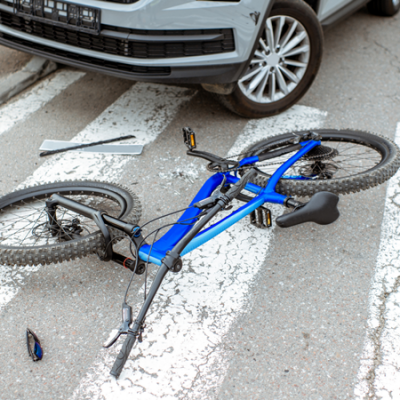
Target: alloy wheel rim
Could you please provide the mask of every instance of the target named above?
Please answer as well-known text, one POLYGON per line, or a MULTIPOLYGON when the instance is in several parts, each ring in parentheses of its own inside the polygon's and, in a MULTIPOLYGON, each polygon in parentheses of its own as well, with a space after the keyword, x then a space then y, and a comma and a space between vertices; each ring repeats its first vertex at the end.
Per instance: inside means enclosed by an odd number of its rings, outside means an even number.
POLYGON ((267 19, 264 32, 259 41, 259 45, 243 77, 238 81, 238 85, 242 93, 251 100, 257 103, 272 103, 280 100, 287 96, 298 86, 306 71, 309 63, 310 55, 310 41, 308 33, 300 22, 291 17, 279 15, 267 19))

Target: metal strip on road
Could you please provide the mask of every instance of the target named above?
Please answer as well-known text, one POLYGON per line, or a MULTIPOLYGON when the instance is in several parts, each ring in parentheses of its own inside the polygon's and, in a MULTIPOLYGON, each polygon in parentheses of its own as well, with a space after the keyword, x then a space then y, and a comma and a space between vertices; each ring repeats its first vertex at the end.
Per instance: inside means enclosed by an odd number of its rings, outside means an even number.
MULTIPOLYGON (((72 140, 78 142, 91 141, 110 138, 121 135, 128 131, 136 136, 135 144, 150 144, 165 129, 175 116, 182 104, 190 100, 195 93, 184 88, 169 87, 161 85, 136 83, 72 140)), ((52 157, 33 173, 20 187, 35 185, 58 180, 95 179, 118 182, 123 168, 132 158, 124 156, 89 153, 63 153, 52 157)), ((16 295, 26 276, 40 268, 36 266, 18 267, 0 266, 0 311, 16 295)), ((29 94, 30 103, 40 107, 43 103, 44 96, 42 90, 34 91, 29 94)), ((27 105, 25 97, 12 104, 14 114, 18 109, 22 109, 27 105)), ((72 75, 68 75, 70 83, 77 79, 76 72, 72 75)), ((58 82, 67 82, 60 76, 58 82)), ((46 93, 55 93, 55 86, 52 90, 46 93)), ((57 90, 61 91, 61 85, 57 85, 57 90)), ((34 106, 29 109, 34 112, 34 106)))
POLYGON ((89 152, 107 154, 132 155, 139 155, 142 153, 143 147, 142 145, 112 144, 90 145, 90 147, 87 147, 75 149, 71 148, 77 146, 82 146, 82 143, 74 143, 69 141, 51 140, 45 140, 40 147, 40 150, 47 151, 45 152, 58 151, 64 149, 64 151, 68 151, 89 152))
MULTIPOLYGON (((245 219, 183 258, 185 268, 177 275, 169 274, 158 293, 146 322, 148 327, 145 332, 143 342, 134 348, 123 372, 117 381, 108 374, 123 342, 109 350, 101 350, 96 361, 72 396, 73 400, 88 399, 117 399, 122 400, 136 398, 143 400, 168 399, 196 399, 213 398, 222 382, 229 366, 229 361, 222 348, 222 341, 235 321, 246 309, 251 288, 255 283, 257 273, 264 263, 274 230, 260 230, 253 227, 245 219)), ((228 154, 238 153, 250 144, 275 134, 309 128, 314 129, 321 127, 327 114, 314 108, 296 106, 276 117, 249 121, 228 154)), ((281 208, 277 206, 272 208, 274 215, 281 214, 281 208)), ((184 170, 184 165, 176 164, 176 170, 184 170)))
MULTIPOLYGON (((367 328, 367 333, 358 376, 358 383, 355 388, 355 399, 400 399, 400 170, 389 182, 387 189, 384 215, 381 228, 380 246, 369 301, 369 316, 367 328)), ((400 122, 397 126, 395 138, 396 145, 400 145, 400 122)))
MULTIPOLYGON (((195 92, 189 91, 185 88, 172 87, 156 84, 136 83, 73 139, 70 141, 80 143, 104 140, 128 134, 132 134, 137 138, 124 142, 145 145, 153 142, 172 120, 182 104, 190 100, 195 92)), ((103 154, 70 152, 56 155, 47 161, 24 183, 29 185, 57 180, 96 179, 118 182, 119 178, 124 167, 132 158, 127 156, 103 154)))
POLYGON ((0 135, 5 133, 15 125, 21 122, 37 111, 73 83, 84 76, 85 72, 72 71, 68 70, 64 70, 56 73, 43 81, 34 87, 15 101, 0 108, 0 135))

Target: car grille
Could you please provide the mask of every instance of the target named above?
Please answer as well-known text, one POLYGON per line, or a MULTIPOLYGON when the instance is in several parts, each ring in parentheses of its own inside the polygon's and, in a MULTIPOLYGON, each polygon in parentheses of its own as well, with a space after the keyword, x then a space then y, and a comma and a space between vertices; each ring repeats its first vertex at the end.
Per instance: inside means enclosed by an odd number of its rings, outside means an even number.
POLYGON ((188 31, 154 31, 132 30, 123 30, 108 26, 102 25, 102 29, 112 30, 116 32, 127 31, 133 34, 148 35, 150 40, 152 35, 165 36, 165 41, 136 41, 91 34, 84 32, 70 30, 62 26, 58 26, 52 25, 22 17, 0 10, 0 24, 4 25, 18 31, 57 42, 81 48, 125 57, 157 59, 163 58, 184 57, 216 54, 233 51, 235 48, 232 29, 223 29, 188 31), (191 41, 189 36, 193 35, 198 36, 203 34, 221 34, 222 40, 202 41, 191 41), (177 42, 173 41, 168 42, 168 35, 188 35, 188 41, 177 42))
MULTIPOLYGON (((126 4, 131 4, 136 2, 140 0, 105 0, 105 1, 117 3, 126 4)), ((3 4, 8 6, 13 7, 13 2, 9 0, 0 0, 0 4, 3 4)), ((77 3, 79 3, 78 1, 77 3)))
POLYGON ((0 37, 15 44, 24 46, 31 49, 54 55, 58 57, 62 57, 63 59, 99 67, 105 71, 109 70, 110 72, 117 71, 124 73, 142 74, 151 75, 169 75, 171 71, 170 67, 161 67, 139 66, 129 65, 121 63, 100 59, 94 57, 86 56, 50 47, 11 36, 0 32, 0 37))

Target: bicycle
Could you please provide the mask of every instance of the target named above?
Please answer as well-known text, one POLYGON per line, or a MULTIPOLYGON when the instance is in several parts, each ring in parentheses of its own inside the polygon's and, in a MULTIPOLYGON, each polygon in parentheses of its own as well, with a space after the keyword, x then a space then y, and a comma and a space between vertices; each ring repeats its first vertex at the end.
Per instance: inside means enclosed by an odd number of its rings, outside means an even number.
POLYGON ((189 128, 184 128, 184 142, 188 148, 187 154, 207 160, 209 170, 214 173, 203 185, 187 208, 168 214, 183 213, 176 223, 166 225, 144 236, 143 227, 165 215, 139 226, 141 210, 139 199, 130 190, 114 184, 84 181, 51 183, 22 189, 0 198, 0 263, 11 265, 45 264, 70 260, 94 253, 103 261, 113 261, 133 271, 132 277, 126 290, 122 308, 122 324, 117 334, 105 347, 113 345, 122 334, 127 336, 111 372, 118 379, 136 339, 141 342, 148 310, 167 272, 179 273, 183 267, 182 256, 202 245, 249 214, 251 223, 260 228, 268 228, 272 223, 271 214, 263 203, 280 204, 293 211, 276 218, 276 225, 285 228, 307 222, 325 225, 335 222, 339 216, 337 195, 360 191, 383 183, 396 173, 400 165, 400 151, 394 143, 387 139, 370 133, 347 130, 320 130, 296 132, 275 136, 257 143, 238 155, 227 158, 196 150, 195 133, 189 128), (133 322, 131 306, 127 305, 127 295, 134 276, 146 273, 148 263, 159 265, 158 271, 137 317, 133 322), (130 257, 114 252, 113 243, 126 237, 130 244, 130 257), (242 206, 212 225, 207 226, 214 217, 223 210, 230 210, 234 199, 244 202, 242 206), (312 196, 306 204, 296 200, 292 196, 312 196), (158 232, 168 226, 173 226, 160 239, 156 240, 158 232), (154 233, 151 244, 145 240, 154 233))

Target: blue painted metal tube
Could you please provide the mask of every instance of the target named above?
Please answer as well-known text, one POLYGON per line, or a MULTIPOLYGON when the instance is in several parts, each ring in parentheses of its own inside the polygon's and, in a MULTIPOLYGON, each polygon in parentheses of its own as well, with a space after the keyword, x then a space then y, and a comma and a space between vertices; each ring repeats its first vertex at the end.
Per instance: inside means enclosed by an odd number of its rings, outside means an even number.
MULTIPOLYGON (((247 190, 255 194, 257 194, 261 193, 264 189, 259 186, 249 182, 249 183, 246 184, 245 190, 247 190)), ((226 174, 226 184, 234 184, 236 183, 241 179, 237 177, 229 174, 226 174)))
MULTIPOLYGON (((181 255, 184 255, 205 243, 240 220, 241 219, 266 202, 278 204, 283 204, 288 197, 275 192, 276 184, 286 171, 297 161, 313 148, 321 144, 321 141, 308 141, 301 144, 304 147, 282 165, 277 170, 269 180, 266 188, 262 188, 254 184, 250 183, 246 185, 245 189, 257 195, 257 196, 234 212, 220 221, 201 232, 194 238, 184 250, 181 255)), ((176 243, 192 228, 188 226, 177 225, 169 230, 161 239, 154 243, 151 254, 149 257, 150 245, 143 246, 139 253, 140 258, 144 261, 148 261, 157 265, 161 265, 161 260, 165 255, 166 251, 171 250, 176 243)), ((223 174, 215 174, 207 180, 194 199, 191 204, 192 205, 196 202, 209 196, 212 192, 222 181, 223 174)), ((190 212, 186 211, 179 220, 197 216, 199 212, 197 209, 190 212)), ((234 184, 239 181, 238 177, 226 173, 227 184, 234 184)), ((248 157, 246 164, 258 161, 248 157)))
POLYGON ((259 157, 257 156, 251 156, 253 157, 248 157, 243 159, 239 161, 240 166, 251 164, 253 164, 259 161, 259 157))
POLYGON ((227 217, 215 224, 201 232, 188 244, 181 254, 182 256, 186 254, 200 246, 216 236, 246 216, 254 210, 263 204, 265 201, 263 196, 258 196, 252 200, 248 203, 243 206, 227 217))
MULTIPOLYGON (((165 255, 167 251, 172 249, 175 244, 191 229, 191 226, 176 225, 167 232, 164 236, 154 243, 149 258, 150 245, 144 245, 139 252, 139 255, 142 260, 151 262, 157 265, 161 265, 161 260, 165 255)), ((240 208, 230 215, 200 233, 193 239, 191 243, 199 241, 205 232, 212 231, 213 233, 208 233, 202 240, 195 248, 199 246, 229 227, 248 214, 266 201, 276 202, 282 204, 287 197, 276 193, 272 193, 267 195, 268 201, 259 196, 253 200, 257 200, 257 205, 253 208, 248 210, 250 202, 240 208), (247 209, 247 212, 243 213, 243 209, 247 209)), ((204 196, 205 192, 209 195, 211 188, 215 189, 222 180, 222 174, 215 174, 207 181, 210 185, 210 188, 205 184, 190 205, 208 196, 204 196), (208 190, 203 190, 206 186, 208 190)), ((255 194, 260 194, 264 189, 252 183, 248 183, 245 188, 255 194)), ((226 173, 227 184, 234 184, 241 179, 226 173)), ((188 210, 178 221, 187 218, 188 210)), ((187 253, 186 248, 182 255, 187 253)), ((190 217, 194 216, 191 213, 190 217)))
POLYGON ((288 169, 297 161, 313 148, 321 144, 321 141, 311 141, 313 140, 302 143, 303 148, 300 150, 288 160, 278 168, 269 180, 266 189, 267 192, 273 192, 279 180, 283 175, 287 169, 288 169))
MULTIPOLYGON (((166 251, 171 250, 176 243, 187 233, 191 230, 192 225, 174 225, 158 240, 153 244, 152 253, 154 257, 150 257, 148 261, 160 265, 160 262, 156 262, 160 257, 160 260, 165 256, 166 251)), ((193 204, 210 196, 215 189, 221 184, 224 175, 218 172, 209 178, 198 192, 190 204, 191 207, 193 204)), ((190 219, 196 217, 202 210, 195 208, 190 208, 184 212, 177 222, 185 221, 186 224, 191 222, 190 219)), ((150 251, 150 245, 143 245, 139 253, 140 258, 144 261, 147 261, 148 255, 150 251)))

